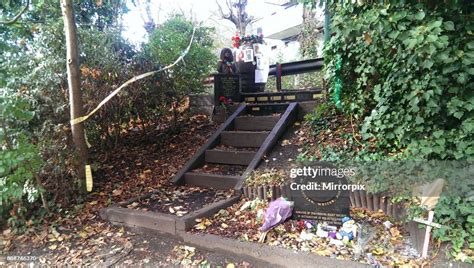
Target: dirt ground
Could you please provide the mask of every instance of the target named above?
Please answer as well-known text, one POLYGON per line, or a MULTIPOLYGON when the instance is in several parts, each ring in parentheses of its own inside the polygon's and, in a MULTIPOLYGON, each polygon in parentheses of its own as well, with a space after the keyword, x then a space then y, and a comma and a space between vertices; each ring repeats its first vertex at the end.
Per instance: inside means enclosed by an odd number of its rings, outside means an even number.
MULTIPOLYGON (((10 257, 19 256, 33 256, 37 259, 31 263, 37 265, 62 265, 68 263, 76 263, 75 258, 80 258, 79 265, 98 266, 152 266, 197 265, 217 267, 265 267, 267 264, 254 259, 250 259, 239 256, 226 253, 214 252, 193 247, 185 244, 179 239, 172 235, 155 232, 139 228, 129 228, 123 229, 119 228, 119 231, 112 236, 119 234, 121 239, 112 239, 96 248, 94 252, 87 252, 87 247, 82 247, 76 244, 76 253, 72 253, 68 255, 58 256, 57 252, 46 247, 33 248, 28 244, 18 244, 14 251, 10 252, 5 255, 10 257), (79 251, 85 254, 78 255, 79 251)), ((19 264, 27 265, 30 262, 2 262, 0 259, 0 266, 12 267, 19 264)))

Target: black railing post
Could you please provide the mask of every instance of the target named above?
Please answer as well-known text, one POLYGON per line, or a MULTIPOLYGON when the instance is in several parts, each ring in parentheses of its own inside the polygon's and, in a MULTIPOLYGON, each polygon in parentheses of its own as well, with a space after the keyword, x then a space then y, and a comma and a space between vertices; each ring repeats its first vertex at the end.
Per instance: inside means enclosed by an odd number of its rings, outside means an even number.
POLYGON ((277 69, 276 76, 276 81, 277 91, 281 91, 282 87, 282 80, 281 82, 282 76, 282 68, 281 64, 277 63, 276 65, 277 69))

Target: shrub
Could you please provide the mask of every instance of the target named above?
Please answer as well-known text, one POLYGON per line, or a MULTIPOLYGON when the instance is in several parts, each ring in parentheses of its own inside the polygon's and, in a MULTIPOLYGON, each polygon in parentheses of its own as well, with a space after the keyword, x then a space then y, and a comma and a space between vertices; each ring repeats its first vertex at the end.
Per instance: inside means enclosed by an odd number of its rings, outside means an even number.
MULTIPOLYGON (((34 114, 30 109, 29 104, 25 99, 19 97, 5 96, 0 96, 0 203, 0 215, 2 219, 7 219, 10 212, 10 217, 9 222, 15 227, 20 220, 25 217, 26 208, 37 199, 44 189, 40 187, 41 185, 37 174, 42 165, 42 161, 37 147, 32 141, 29 134, 25 131, 23 126, 33 118, 34 114)), ((4 222, 0 220, 0 227, 4 222)))
MULTIPOLYGON (((185 96, 191 93, 198 93, 206 90, 202 82, 210 73, 218 58, 213 54, 213 41, 211 37, 213 29, 205 27, 196 27, 194 40, 188 53, 183 61, 179 63, 173 68, 161 73, 157 74, 157 87, 161 93, 165 95, 165 105, 172 108, 173 118, 176 126, 178 104, 182 101, 185 96)), ((175 15, 169 19, 151 33, 150 39, 149 43, 144 46, 144 55, 152 63, 154 63, 156 68, 166 66, 173 63, 184 52, 190 41, 194 27, 191 21, 186 20, 183 16, 175 15)))

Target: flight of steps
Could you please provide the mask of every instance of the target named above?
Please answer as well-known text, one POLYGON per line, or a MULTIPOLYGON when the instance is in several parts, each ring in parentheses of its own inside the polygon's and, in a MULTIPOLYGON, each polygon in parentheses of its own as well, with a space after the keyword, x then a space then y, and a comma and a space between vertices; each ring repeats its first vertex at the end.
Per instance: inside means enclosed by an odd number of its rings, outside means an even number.
POLYGON ((286 104, 249 105, 243 104, 237 109, 196 154, 176 175, 173 179, 173 183, 209 187, 220 189, 240 189, 246 176, 257 167, 263 156, 268 153, 287 127, 296 119, 296 103, 286 104), (227 170, 231 170, 231 172, 224 172, 227 170))

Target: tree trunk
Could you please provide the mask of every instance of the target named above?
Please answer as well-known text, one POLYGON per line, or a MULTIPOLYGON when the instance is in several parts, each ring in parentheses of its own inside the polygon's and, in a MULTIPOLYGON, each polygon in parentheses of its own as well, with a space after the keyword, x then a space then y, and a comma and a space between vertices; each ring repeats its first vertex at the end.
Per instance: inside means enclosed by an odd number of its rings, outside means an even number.
MULTIPOLYGON (((77 37, 72 0, 61 0, 61 8, 64 21, 64 26, 66 39, 67 53, 67 68, 70 110, 70 116, 72 120, 83 115, 83 105, 80 79, 79 58, 77 37)), ((71 124, 72 134, 76 152, 74 158, 74 162, 77 174, 79 178, 79 182, 81 189, 85 190, 85 167, 88 155, 84 132, 84 123, 82 122, 77 124, 71 124)))

